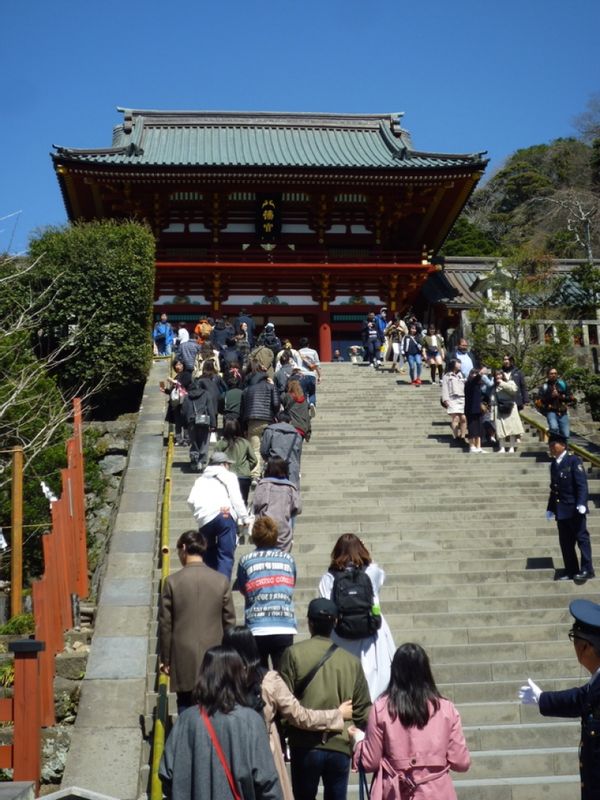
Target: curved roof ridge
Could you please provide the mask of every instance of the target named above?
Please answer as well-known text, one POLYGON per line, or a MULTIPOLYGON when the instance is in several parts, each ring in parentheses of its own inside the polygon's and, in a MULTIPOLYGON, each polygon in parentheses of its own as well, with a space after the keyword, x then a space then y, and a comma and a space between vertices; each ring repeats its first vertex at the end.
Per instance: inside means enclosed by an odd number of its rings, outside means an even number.
MULTIPOLYGON (((472 160, 477 159, 480 161, 484 160, 483 158, 488 152, 487 150, 470 153, 455 153, 439 152, 415 150, 411 149, 410 152, 411 157, 437 158, 466 159, 472 160)), ((486 163, 490 160, 489 159, 485 159, 486 163)))
POLYGON ((246 111, 169 110, 149 109, 136 109, 117 107, 117 111, 123 113, 126 119, 131 120, 140 117, 152 121, 166 123, 170 121, 181 123, 187 121, 199 124, 213 124, 218 125, 229 124, 258 126, 262 123, 268 125, 299 125, 304 127, 340 125, 344 127, 378 127, 382 121, 391 128, 397 125, 405 112, 390 112, 369 114, 322 112, 246 111))
POLYGON ((134 166, 257 167, 390 170, 394 172, 413 170, 434 170, 451 167, 458 169, 472 168, 481 169, 485 164, 481 155, 439 153, 435 154, 413 149, 409 132, 400 126, 400 115, 371 115, 289 112, 196 112, 144 111, 121 109, 124 115, 122 123, 113 128, 112 146, 107 148, 80 148, 57 147, 53 158, 71 158, 79 162, 120 166, 134 166))

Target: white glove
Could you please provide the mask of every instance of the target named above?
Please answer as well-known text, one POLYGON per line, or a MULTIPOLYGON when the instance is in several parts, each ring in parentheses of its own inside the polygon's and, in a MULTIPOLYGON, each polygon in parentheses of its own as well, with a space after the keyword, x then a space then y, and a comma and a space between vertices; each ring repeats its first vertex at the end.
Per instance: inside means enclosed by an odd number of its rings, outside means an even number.
POLYGON ((255 520, 255 516, 250 513, 249 515, 240 519, 240 527, 246 528, 245 533, 249 536, 251 536, 252 530, 255 520))
POLYGON ((538 704, 540 695, 541 695, 542 691, 531 679, 528 679, 527 685, 521 686, 518 695, 519 699, 522 704, 538 704))
POLYGON ((555 520, 555 516, 554 512, 547 510, 545 514, 546 518, 547 521, 551 521, 555 520))
POLYGON ((587 509, 585 505, 578 505, 576 508, 577 512, 580 514, 585 514, 587 513, 587 509))
POLYGON ((353 726, 352 734, 351 732, 350 736, 352 745, 353 752, 355 751, 359 743, 364 740, 365 736, 365 732, 359 729, 357 729, 353 726))

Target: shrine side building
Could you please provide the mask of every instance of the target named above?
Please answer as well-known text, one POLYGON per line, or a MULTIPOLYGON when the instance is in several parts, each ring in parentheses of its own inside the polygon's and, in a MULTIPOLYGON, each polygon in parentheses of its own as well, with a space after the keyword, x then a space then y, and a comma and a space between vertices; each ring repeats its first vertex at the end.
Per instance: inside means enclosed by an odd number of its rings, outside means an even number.
POLYGON ((444 154, 415 151, 398 114, 357 115, 343 114, 197 112, 119 109, 124 120, 114 128, 111 147, 98 149, 55 148, 52 158, 70 220, 138 219, 150 225, 156 238, 155 312, 167 311, 171 320, 197 321, 199 315, 233 315, 247 307, 259 324, 274 321, 280 334, 296 338, 305 334, 318 347, 323 361, 331 358, 332 346, 355 340, 365 313, 383 304, 392 312, 418 308, 423 284, 436 269, 435 257, 488 164, 483 154, 444 154))

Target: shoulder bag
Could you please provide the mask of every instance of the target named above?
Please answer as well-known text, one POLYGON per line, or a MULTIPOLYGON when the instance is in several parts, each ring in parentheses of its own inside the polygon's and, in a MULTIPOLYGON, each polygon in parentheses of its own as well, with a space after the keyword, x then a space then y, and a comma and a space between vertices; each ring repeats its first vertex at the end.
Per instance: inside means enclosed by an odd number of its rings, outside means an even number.
POLYGON ((333 654, 337 648, 337 644, 333 643, 318 662, 295 687, 294 693, 298 699, 301 699, 308 686, 321 668, 325 663, 333 654))
POLYGON ((213 726, 206 712, 203 708, 199 708, 199 712, 209 735, 216 753, 220 761, 228 781, 232 795, 235 800, 243 800, 239 792, 225 756, 222 749, 213 726))

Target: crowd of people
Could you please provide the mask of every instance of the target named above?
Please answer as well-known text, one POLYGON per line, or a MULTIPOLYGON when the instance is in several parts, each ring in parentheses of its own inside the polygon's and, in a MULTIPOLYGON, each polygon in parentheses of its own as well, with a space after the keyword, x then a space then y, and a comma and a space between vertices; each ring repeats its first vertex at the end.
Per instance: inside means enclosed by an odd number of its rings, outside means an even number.
POLYGON ((257 518, 252 534, 254 549, 240 557, 235 584, 207 564, 208 544, 203 533, 194 529, 181 534, 176 546, 183 568, 169 577, 163 586, 159 614, 160 669, 170 675, 171 689, 177 693, 178 718, 167 740, 159 771, 166 794, 176 800, 215 800, 227 797, 272 800, 315 800, 321 780, 327 800, 346 800, 350 769, 374 773, 372 797, 401 799, 409 786, 412 798, 456 798, 448 771, 466 771, 471 763, 457 710, 437 689, 425 651, 417 644, 405 644, 396 650, 377 596, 386 574, 374 561, 364 543, 354 533, 341 535, 332 550, 330 563, 306 612, 310 638, 294 643, 297 627, 294 599, 296 568, 294 557, 278 545, 279 527, 269 515, 257 518), (244 598, 244 625, 237 625, 231 591, 240 591, 244 598), (290 760, 291 782, 284 761, 290 760))
MULTIPOLYGON (((378 598, 386 576, 360 538, 351 533, 339 536, 307 612, 310 639, 293 643, 298 630, 294 598, 297 570, 293 550, 294 525, 301 510, 301 464, 303 443, 310 439, 321 373, 319 355, 306 342, 280 341, 271 322, 255 340, 253 327, 247 317, 232 327, 224 320, 201 321, 188 338, 174 331, 169 354, 173 360, 173 377, 160 386, 168 397, 167 418, 174 426, 178 446, 188 446, 193 470, 199 472, 187 498, 198 527, 181 535, 176 548, 183 568, 169 577, 163 586, 159 614, 160 664, 177 696, 179 716, 165 748, 160 772, 166 789, 173 798, 255 797, 306 800, 315 798, 321 779, 328 800, 345 799, 354 746, 365 750, 378 736, 367 727, 377 698, 389 697, 391 710, 405 691, 422 697, 421 681, 434 693, 419 709, 426 726, 447 710, 428 672, 414 676, 414 686, 399 686, 393 667, 399 656, 378 598), (244 599, 244 626, 237 626, 231 591, 239 591, 244 599), (247 534, 253 546, 234 566, 236 544, 247 534), (210 437, 221 433, 209 453, 210 437), (284 765, 291 760, 291 783, 284 765), (240 350, 238 335, 249 345, 240 350), (368 738, 357 744, 366 728, 368 738)), ((447 781, 448 768, 467 769, 468 755, 454 759, 454 749, 467 752, 459 723, 447 731, 450 761, 441 766, 424 756, 394 777, 425 784, 447 781)), ((402 730, 406 720, 390 712, 389 724, 402 730)), ((429 663, 421 650, 420 667, 429 663)))
MULTIPOLYGON (((315 800, 321 780, 326 800, 346 799, 350 769, 373 774, 370 796, 376 800, 417 800, 457 798, 448 772, 469 770, 470 757, 456 707, 438 692, 426 652, 416 643, 404 643, 397 650, 378 597, 386 577, 359 536, 349 533, 339 536, 306 614, 310 638, 294 643, 298 630, 294 593, 297 571, 293 550, 295 521, 302 508, 300 485, 303 442, 310 439, 321 372, 318 354, 303 339, 296 350, 289 341, 280 342, 270 322, 255 341, 250 316, 231 326, 226 320, 200 320, 191 338, 175 334, 170 344, 175 376, 160 387, 169 396, 167 418, 174 424, 178 445, 189 445, 192 468, 199 472, 187 500, 199 528, 182 533, 176 547, 183 568, 164 581, 159 612, 160 669, 170 676, 171 691, 176 692, 179 715, 167 741, 159 772, 167 795, 177 800, 215 800, 222 797, 315 800), (244 625, 237 625, 232 595, 235 590, 244 597, 244 625), (234 577, 235 547, 247 535, 254 548, 240 557, 234 577), (221 430, 209 459, 209 439, 221 430), (284 764, 290 760, 291 782, 284 764)), ((420 387, 423 362, 429 366, 432 384, 441 385, 441 401, 449 416, 454 440, 468 442, 470 453, 483 453, 483 443, 492 442, 500 452, 515 452, 523 430, 518 412, 530 401, 522 374, 508 354, 494 373, 481 366, 463 338, 451 354, 433 325, 425 332, 415 319, 387 321, 384 309, 365 322, 365 349, 369 362, 377 366, 387 342, 395 370, 409 369, 411 384, 420 387)), ((536 401, 553 429, 553 441, 564 441, 568 425, 569 387, 551 369, 536 401)), ((591 552, 575 522, 558 524, 569 578, 593 578, 591 552), (575 554, 575 543, 583 553, 581 570, 575 554)), ((577 716, 582 706, 570 694, 568 700, 541 691, 531 680, 522 702, 540 702, 541 712, 577 716)), ((573 634, 586 658, 582 665, 600 665, 600 607, 596 619, 573 634)), ((564 486, 565 461, 549 500, 549 511, 559 520, 556 503, 564 486)), ((574 500, 578 515, 587 501, 580 492, 574 500)), ((570 467, 575 482, 582 480, 576 460, 570 467)))
MULTIPOLYGON (((481 454, 487 452, 482 445, 488 445, 500 454, 516 452, 524 431, 520 413, 531 401, 524 376, 511 353, 503 354, 501 368, 492 370, 479 363, 474 353, 470 351, 467 340, 461 337, 456 348, 447 358, 447 367, 441 381, 441 404, 448 412, 453 438, 458 443, 467 445, 471 454, 481 454)), ((575 401, 565 381, 559 377, 556 368, 550 368, 544 383, 537 389, 534 405, 546 417, 549 434, 559 434, 569 439, 569 409, 575 401)))
MULTIPOLYGON (((429 384, 441 386, 441 404, 447 411, 454 441, 467 445, 470 453, 483 454, 487 445, 499 453, 515 453, 524 431, 519 412, 531 402, 523 373, 510 353, 503 354, 501 367, 494 371, 481 364, 465 338, 461 338, 455 348, 448 348, 443 336, 434 323, 426 327, 413 315, 403 316, 397 312, 390 322, 386 306, 377 313, 369 313, 362 327, 362 356, 371 367, 378 368, 385 362, 391 363, 392 372, 408 373, 412 385, 419 387, 423 384, 423 368, 429 367, 429 384)), ((575 399, 566 382, 553 367, 548 370, 546 379, 535 393, 534 406, 546 417, 549 433, 562 435, 568 440, 570 433, 569 408, 574 405, 575 399)), ((351 362, 360 360, 359 348, 353 346, 350 350, 351 362)))

